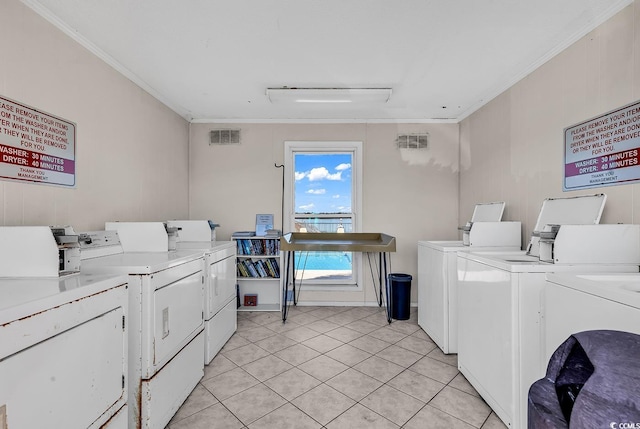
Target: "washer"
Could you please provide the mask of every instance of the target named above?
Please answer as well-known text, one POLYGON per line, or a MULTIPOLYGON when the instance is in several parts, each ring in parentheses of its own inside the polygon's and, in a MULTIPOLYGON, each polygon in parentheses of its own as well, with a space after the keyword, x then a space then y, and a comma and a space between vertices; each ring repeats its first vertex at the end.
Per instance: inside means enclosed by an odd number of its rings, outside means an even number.
POLYGON ((50 227, 0 227, 0 259, 2 263, 0 270, 0 381, 0 427, 19 428, 53 427, 58 428, 92 428, 127 429, 127 344, 128 323, 126 319, 128 305, 127 276, 87 274, 67 270, 66 250, 72 250, 74 236, 76 251, 78 246, 78 236, 65 235, 64 245, 58 246, 50 227))
POLYGON ((123 223, 106 223, 106 231, 89 232, 83 235, 82 268, 84 272, 128 274, 130 295, 129 300, 130 329, 129 342, 129 428, 164 428, 204 374, 204 327, 203 323, 204 295, 203 252, 190 250, 168 251, 168 236, 163 222, 141 222, 123 223))
POLYGON ((527 252, 458 252, 458 259, 458 325, 458 367, 463 374, 509 428, 527 428, 527 394, 529 386, 544 375, 546 367, 544 348, 544 330, 541 326, 541 317, 545 274, 551 272, 637 272, 640 261, 640 230, 638 225, 597 225, 606 199, 603 195, 563 199, 545 200, 527 252), (552 251, 542 253, 561 257, 559 261, 545 262, 540 260, 541 233, 547 224, 560 225, 552 251))
POLYGON ((177 250, 193 250, 201 251, 204 256, 205 290, 204 297, 204 314, 205 340, 204 353, 205 365, 209 364, 237 329, 237 303, 236 280, 236 246, 234 241, 215 241, 215 229, 218 225, 209 220, 175 220, 166 222, 170 228, 178 228, 178 233, 176 245, 177 250))
POLYGON ((617 330, 640 334, 640 273, 612 273, 600 274, 588 273, 586 274, 548 274, 544 295, 544 324, 546 335, 545 357, 547 362, 553 353, 571 334, 588 330, 617 330))
POLYGON ((504 202, 476 204, 471 220, 464 228, 463 241, 418 241, 418 324, 431 338, 445 354, 458 352, 457 337, 457 251, 505 250, 521 250, 521 222, 500 222, 504 209, 504 202))

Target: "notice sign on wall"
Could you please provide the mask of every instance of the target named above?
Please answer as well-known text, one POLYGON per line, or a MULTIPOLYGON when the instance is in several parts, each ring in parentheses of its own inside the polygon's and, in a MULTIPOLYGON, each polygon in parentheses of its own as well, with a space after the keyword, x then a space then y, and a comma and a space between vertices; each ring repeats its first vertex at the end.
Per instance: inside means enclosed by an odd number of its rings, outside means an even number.
POLYGON ((0 96, 0 179, 42 183, 71 187, 75 187, 75 146, 76 124, 37 110, 0 96))
POLYGON ((640 181, 640 101, 615 110, 595 118, 570 127, 564 130, 565 149, 565 161, 563 191, 632 183, 640 181))

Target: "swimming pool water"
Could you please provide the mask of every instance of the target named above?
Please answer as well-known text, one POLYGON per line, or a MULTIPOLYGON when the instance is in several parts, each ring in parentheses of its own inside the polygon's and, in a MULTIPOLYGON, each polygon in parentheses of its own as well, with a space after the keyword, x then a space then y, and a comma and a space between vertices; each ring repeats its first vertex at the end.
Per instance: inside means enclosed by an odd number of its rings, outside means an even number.
POLYGON ((353 255, 349 252, 310 252, 306 253, 296 253, 296 268, 299 270, 352 270, 351 260, 353 255))

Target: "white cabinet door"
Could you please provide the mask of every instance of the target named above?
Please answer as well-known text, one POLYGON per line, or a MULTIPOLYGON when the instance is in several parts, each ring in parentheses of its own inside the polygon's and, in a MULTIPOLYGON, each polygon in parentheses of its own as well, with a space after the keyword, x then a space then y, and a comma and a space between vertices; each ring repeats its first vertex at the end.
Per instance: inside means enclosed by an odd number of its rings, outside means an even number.
MULTIPOLYGON (((126 372, 126 337, 123 327, 124 309, 119 307, 36 344, 5 359, 0 364, 0 405, 6 405, 7 428, 88 428, 119 400, 126 396, 123 377, 126 372)), ((84 301, 78 301, 75 305, 84 305, 84 301)))
POLYGON ((228 303, 230 299, 236 295, 236 272, 235 253, 234 249, 224 249, 212 254, 210 260, 212 262, 209 268, 208 300, 206 320, 210 319, 228 303))

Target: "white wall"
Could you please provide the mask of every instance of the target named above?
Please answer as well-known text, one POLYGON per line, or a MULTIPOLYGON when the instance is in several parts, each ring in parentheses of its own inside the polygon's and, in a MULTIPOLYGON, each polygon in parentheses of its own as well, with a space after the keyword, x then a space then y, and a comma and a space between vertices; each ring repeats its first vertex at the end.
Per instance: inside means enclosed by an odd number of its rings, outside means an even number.
MULTIPOLYGON (((417 241, 426 240, 458 239, 458 124, 192 124, 190 150, 190 193, 189 212, 191 218, 213 219, 222 226, 217 231, 218 239, 229 239, 233 231, 254 229, 256 213, 274 213, 276 226, 281 224, 282 170, 275 168, 274 164, 283 164, 284 141, 363 141, 363 232, 381 232, 396 236, 397 252, 391 256, 393 271, 411 274, 417 280, 417 241), (400 151, 395 143, 397 134, 430 132, 430 147, 425 151, 400 151), (208 131, 218 128, 240 128, 242 141, 240 145, 212 146, 208 144, 208 131)), ((366 271, 364 292, 316 293, 304 290, 301 300, 305 301, 370 303, 375 301, 370 272, 366 271)), ((417 281, 412 283, 412 302, 416 301, 417 281)))
POLYGON ((627 185, 599 188, 578 192, 563 192, 563 129, 574 124, 636 101, 640 98, 640 0, 636 0, 632 4, 460 123, 461 164, 460 181, 460 215, 462 219, 469 217, 476 202, 506 200, 505 219, 523 221, 523 243, 527 243, 544 198, 606 193, 608 197, 601 223, 640 223, 640 185, 627 185))
POLYGON ((0 7, 0 52, 2 56, 0 71, 0 95, 76 123, 76 188, 72 189, 36 184, 26 184, 0 180, 0 225, 53 225, 70 224, 78 231, 102 229, 106 220, 163 220, 186 217, 188 213, 188 123, 183 119, 53 26, 17 0, 2 0, 0 7))

